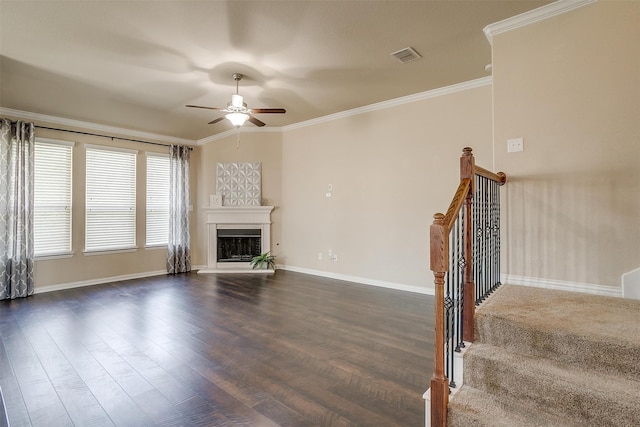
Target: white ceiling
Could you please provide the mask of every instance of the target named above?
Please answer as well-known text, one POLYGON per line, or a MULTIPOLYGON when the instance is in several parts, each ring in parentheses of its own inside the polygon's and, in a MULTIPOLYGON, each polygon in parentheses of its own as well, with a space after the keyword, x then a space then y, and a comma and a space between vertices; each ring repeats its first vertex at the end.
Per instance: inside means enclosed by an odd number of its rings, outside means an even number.
POLYGON ((233 0, 205 1, 58 1, 0 0, 0 107, 146 132, 196 140, 232 129, 226 120, 210 126, 206 123, 220 116, 219 112, 188 108, 184 104, 225 107, 235 89, 232 73, 244 73, 239 91, 250 108, 286 108, 287 114, 263 114, 256 116, 270 126, 279 127, 415 93, 488 76, 485 66, 491 62, 491 47, 481 30, 487 25, 541 6, 551 1, 505 0, 419 0, 319 1, 315 0, 255 1, 233 0), (389 54, 410 45, 424 58, 403 65, 389 54))

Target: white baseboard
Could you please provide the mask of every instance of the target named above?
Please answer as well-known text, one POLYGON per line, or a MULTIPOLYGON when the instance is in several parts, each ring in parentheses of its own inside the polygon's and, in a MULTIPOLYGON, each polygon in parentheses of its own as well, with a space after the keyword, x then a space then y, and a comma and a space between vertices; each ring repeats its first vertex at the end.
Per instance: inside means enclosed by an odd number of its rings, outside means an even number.
POLYGON ((61 284, 44 286, 35 288, 34 293, 36 294, 81 287, 97 285, 102 284, 141 278, 164 275, 168 274, 166 270, 160 270, 162 271, 157 271, 138 273, 133 274, 109 277, 88 280, 61 284))
POLYGON ((564 281, 551 279, 510 275, 502 275, 502 283, 506 284, 526 286, 549 289, 577 292, 598 295, 617 297, 622 297, 622 292, 621 288, 615 287, 584 283, 564 281))
MULTIPOLYGON (((318 276, 357 283, 386 288, 429 295, 434 295, 433 289, 382 281, 354 276, 340 274, 291 266, 277 265, 278 269, 291 271, 318 276)), ((37 287, 34 293, 42 293, 108 283, 114 282, 155 276, 166 275, 166 270, 146 272, 127 275, 115 276, 82 281, 37 287)), ((192 271, 201 270, 205 274, 207 266, 192 266, 192 271)))
POLYGON ((304 268, 295 266, 277 265, 278 269, 296 272, 318 276, 339 280, 347 281, 362 284, 380 287, 428 295, 434 295, 434 289, 396 283, 376 280, 372 279, 323 271, 304 268))

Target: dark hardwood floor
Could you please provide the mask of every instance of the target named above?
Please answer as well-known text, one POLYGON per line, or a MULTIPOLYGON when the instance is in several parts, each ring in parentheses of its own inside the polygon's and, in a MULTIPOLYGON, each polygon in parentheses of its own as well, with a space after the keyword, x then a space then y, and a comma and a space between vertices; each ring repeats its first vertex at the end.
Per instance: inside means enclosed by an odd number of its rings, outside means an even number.
POLYGON ((350 426, 424 426, 424 402, 421 394, 427 389, 433 365, 433 299, 429 296, 356 284, 281 270, 274 275, 249 274, 199 275, 194 273, 150 278, 41 294, 25 299, 0 302, 0 382, 11 426, 350 426))

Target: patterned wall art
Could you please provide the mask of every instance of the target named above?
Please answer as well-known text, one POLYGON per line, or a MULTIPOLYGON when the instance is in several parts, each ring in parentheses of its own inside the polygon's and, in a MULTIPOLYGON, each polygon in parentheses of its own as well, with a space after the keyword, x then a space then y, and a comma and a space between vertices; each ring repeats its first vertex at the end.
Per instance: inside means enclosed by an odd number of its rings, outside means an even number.
POLYGON ((223 206, 239 206, 246 205, 261 206, 261 163, 217 163, 216 168, 216 193, 222 196, 222 202, 223 206))

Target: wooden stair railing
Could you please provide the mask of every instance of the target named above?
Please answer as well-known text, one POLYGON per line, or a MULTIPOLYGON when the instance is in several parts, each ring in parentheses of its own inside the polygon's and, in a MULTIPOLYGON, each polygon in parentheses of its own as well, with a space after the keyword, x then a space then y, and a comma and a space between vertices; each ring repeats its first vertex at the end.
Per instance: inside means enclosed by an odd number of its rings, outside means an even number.
POLYGON ((461 350, 465 342, 474 342, 473 323, 476 305, 500 285, 500 210, 499 187, 506 183, 506 175, 501 172, 496 174, 476 165, 471 148, 465 147, 460 160, 460 183, 446 213, 436 213, 430 229, 430 265, 434 275, 435 301, 434 373, 430 383, 431 427, 446 427, 447 408, 450 388, 456 386, 453 380, 454 364, 453 353, 461 350))

